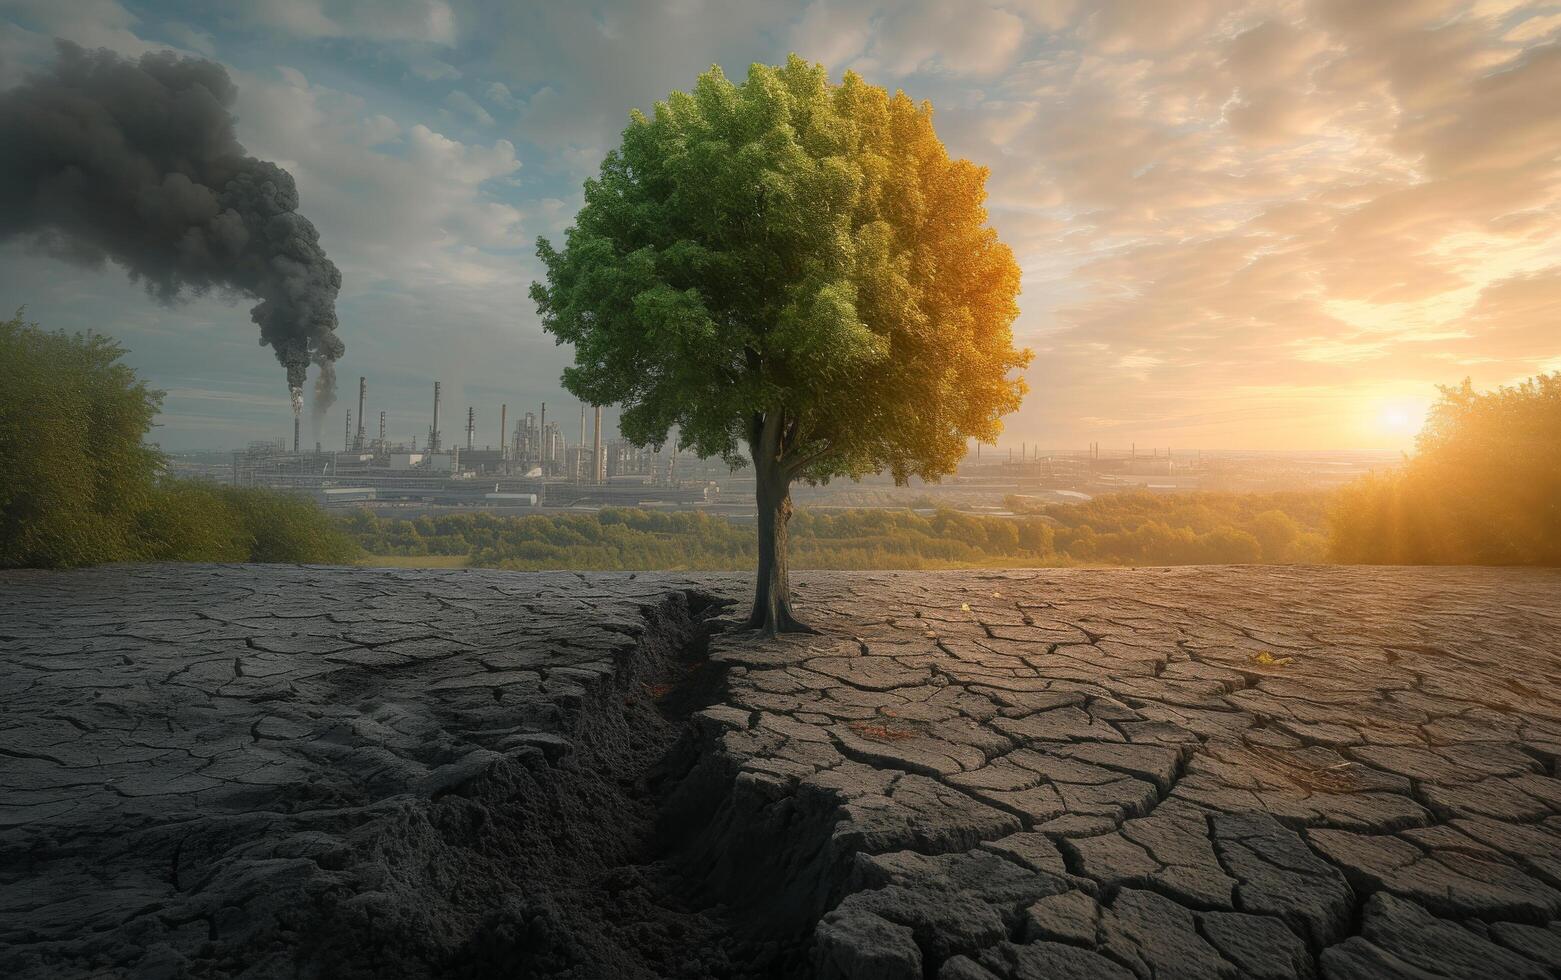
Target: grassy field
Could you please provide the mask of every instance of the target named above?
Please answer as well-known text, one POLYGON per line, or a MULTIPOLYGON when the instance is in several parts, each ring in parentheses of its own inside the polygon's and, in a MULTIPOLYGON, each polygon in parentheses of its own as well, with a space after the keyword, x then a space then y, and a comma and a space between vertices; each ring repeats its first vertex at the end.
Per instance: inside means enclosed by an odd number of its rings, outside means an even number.
POLYGON ((468 567, 471 563, 471 555, 375 555, 369 554, 362 557, 357 563, 360 567, 401 568, 435 568, 444 569, 468 567))

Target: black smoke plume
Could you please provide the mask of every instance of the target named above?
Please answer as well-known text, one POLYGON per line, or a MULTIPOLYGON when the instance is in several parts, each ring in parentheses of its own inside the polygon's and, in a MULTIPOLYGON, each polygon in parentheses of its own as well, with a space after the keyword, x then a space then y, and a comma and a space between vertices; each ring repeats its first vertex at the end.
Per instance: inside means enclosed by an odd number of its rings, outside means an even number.
POLYGON ((275 164, 249 157, 235 136, 232 111, 237 91, 223 66, 162 51, 131 61, 107 50, 88 51, 61 40, 56 65, 0 93, 0 237, 30 236, 62 258, 95 265, 113 260, 163 302, 212 290, 257 299, 250 315, 285 370, 296 414, 309 362, 321 366, 320 405, 334 401, 332 364, 345 350, 335 331, 340 272, 322 251, 315 227, 297 212, 299 200, 293 177, 275 164))

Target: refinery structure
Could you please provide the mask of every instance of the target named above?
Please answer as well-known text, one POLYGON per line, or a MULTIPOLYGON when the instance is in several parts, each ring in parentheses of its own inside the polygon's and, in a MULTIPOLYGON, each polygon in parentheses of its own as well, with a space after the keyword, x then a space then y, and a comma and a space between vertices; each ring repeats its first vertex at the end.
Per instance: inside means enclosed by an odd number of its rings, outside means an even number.
MULTIPOLYGON (((701 459, 689 452, 638 447, 604 432, 602 408, 572 404, 563 412, 542 402, 535 411, 513 412, 503 403, 484 425, 476 406, 447 414, 442 385, 436 381, 426 429, 407 442, 388 439, 385 412, 370 409, 367 380, 360 378, 355 411, 349 406, 339 448, 301 446, 296 425, 290 450, 286 440, 255 444, 232 454, 231 478, 235 484, 298 492, 329 506, 362 507, 385 515, 416 516, 458 509, 510 514, 535 513, 537 508, 696 508, 742 520, 753 519, 754 483, 750 467, 730 468, 721 458, 701 459)), ((1002 449, 974 444, 956 473, 935 485, 916 480, 897 488, 887 474, 817 485, 800 482, 792 488, 798 506, 831 508, 870 507, 953 508, 973 512, 1006 513, 1016 498, 1045 502, 1074 502, 1117 492, 1258 491, 1331 488, 1393 462, 1389 453, 1252 453, 1128 447, 1108 451, 1093 443, 1084 449, 1050 450, 1022 442, 1002 449)))
POLYGON ((387 439, 385 411, 378 412, 377 427, 370 430, 367 378, 360 378, 356 412, 347 411, 341 449, 328 449, 318 442, 311 450, 300 445, 297 421, 290 450, 285 441, 253 443, 232 455, 233 484, 305 493, 325 504, 418 512, 453 507, 515 512, 541 507, 655 506, 660 507, 701 506, 711 502, 717 489, 697 474, 680 472, 679 453, 604 438, 602 409, 580 406, 578 437, 571 439, 561 412, 550 417, 546 402, 511 419, 508 403, 499 406, 496 443, 479 439, 477 406, 468 406, 454 439, 446 435, 442 385, 434 382, 431 421, 425 437, 405 444, 387 439))

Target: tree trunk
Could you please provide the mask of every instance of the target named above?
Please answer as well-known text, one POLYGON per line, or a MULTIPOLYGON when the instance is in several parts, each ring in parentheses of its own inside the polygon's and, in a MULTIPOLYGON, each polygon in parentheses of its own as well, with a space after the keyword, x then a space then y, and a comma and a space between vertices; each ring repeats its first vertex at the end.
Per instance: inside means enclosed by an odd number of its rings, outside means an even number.
POLYGON ((789 493, 790 478, 774 460, 760 458, 756 463, 756 497, 758 508, 758 566, 754 605, 746 626, 770 636, 787 632, 816 632, 795 618, 791 610, 788 571, 787 525, 793 511, 789 493))

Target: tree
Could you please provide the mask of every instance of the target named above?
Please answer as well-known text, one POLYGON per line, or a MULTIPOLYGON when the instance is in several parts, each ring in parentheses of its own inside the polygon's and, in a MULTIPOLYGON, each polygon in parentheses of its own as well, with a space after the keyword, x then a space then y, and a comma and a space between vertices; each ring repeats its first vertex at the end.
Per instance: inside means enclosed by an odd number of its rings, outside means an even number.
POLYGON ((0 565, 62 567, 131 558, 137 546, 135 515, 151 501, 162 459, 159 453, 141 442, 161 404, 162 393, 149 389, 120 359, 125 351, 103 335, 54 333, 22 320, 21 314, 0 323, 0 565))
POLYGON ((122 359, 125 350, 105 335, 50 332, 18 316, 0 322, 0 566, 66 567, 122 560, 344 562, 354 559, 358 549, 326 513, 311 501, 258 489, 222 487, 168 478, 162 453, 143 442, 160 408, 164 393, 150 389, 122 359))
POLYGON ((755 65, 738 85, 713 68, 699 77, 692 93, 674 92, 648 118, 637 111, 595 179, 586 181, 583 206, 560 251, 538 240, 547 280, 531 287, 546 330, 574 347, 574 364, 564 372, 564 387, 592 404, 620 404, 624 437, 640 445, 663 444, 675 426, 679 447, 741 465, 743 447, 755 468, 760 557, 750 626, 772 632, 805 629, 793 615, 786 575, 790 485, 889 470, 902 485, 912 474, 932 481, 954 470, 970 437, 992 441, 1027 389, 1016 373, 1031 357, 1012 343, 1020 272, 1010 252, 985 223, 985 168, 949 156, 933 130, 931 106, 867 84, 852 72, 833 85, 823 68, 793 56, 781 67, 755 65))

